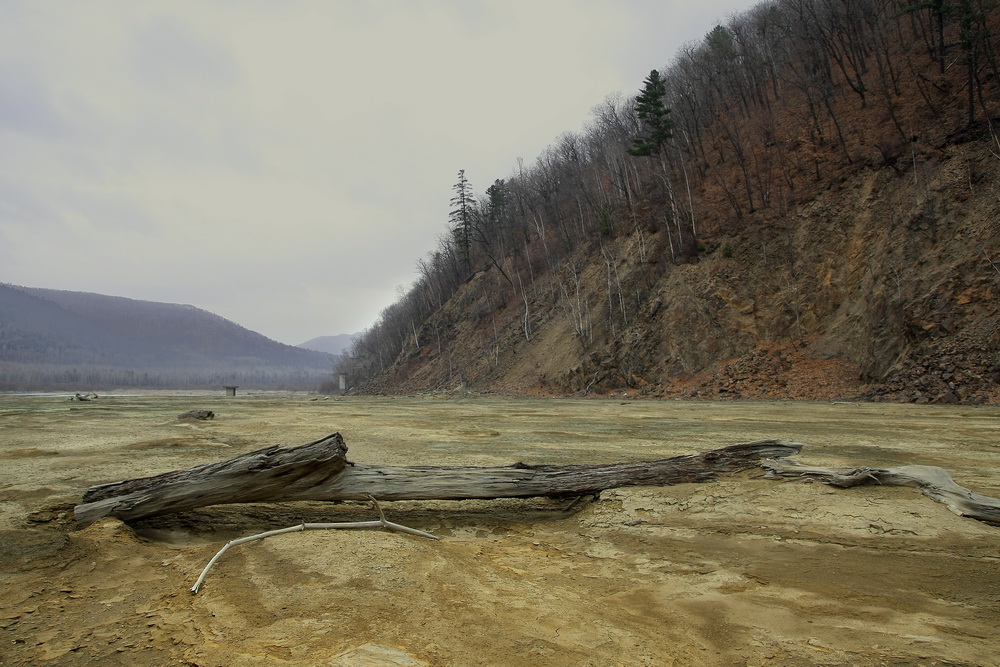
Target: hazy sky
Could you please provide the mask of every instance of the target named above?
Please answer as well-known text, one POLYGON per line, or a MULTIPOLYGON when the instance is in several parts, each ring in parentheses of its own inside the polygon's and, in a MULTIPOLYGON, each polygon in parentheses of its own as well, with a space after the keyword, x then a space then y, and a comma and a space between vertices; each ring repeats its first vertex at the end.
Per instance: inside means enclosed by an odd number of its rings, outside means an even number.
POLYGON ((196 305, 287 344, 364 329, 415 279, 415 262, 432 250, 446 227, 453 184, 462 168, 477 193, 514 171, 518 157, 530 164, 563 132, 581 130, 594 107, 612 93, 634 94, 651 68, 666 66, 682 43, 701 39, 714 24, 757 3, 734 0, 331 0, 314 2, 291 0, 106 1, 0 0, 0 282, 196 305))

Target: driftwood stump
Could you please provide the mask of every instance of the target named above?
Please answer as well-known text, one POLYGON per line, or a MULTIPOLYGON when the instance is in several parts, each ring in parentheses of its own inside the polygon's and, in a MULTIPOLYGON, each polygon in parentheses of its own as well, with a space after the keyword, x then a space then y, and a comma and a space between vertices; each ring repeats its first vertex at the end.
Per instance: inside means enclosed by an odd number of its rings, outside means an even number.
POLYGON ((113 516, 126 520, 176 512, 217 504, 281 500, 284 494, 294 494, 320 484, 339 474, 347 465, 346 454, 347 448, 339 432, 318 440, 289 450, 276 445, 255 451, 224 461, 172 472, 92 487, 84 494, 83 503, 75 508, 76 520, 85 525, 105 516, 113 516))
POLYGON ((215 415, 213 411, 209 410, 198 409, 194 410, 191 410, 178 415, 178 420, 186 420, 190 419, 203 420, 209 420, 214 419, 215 415))
POLYGON ((440 500, 583 496, 623 486, 660 485, 706 481, 721 473, 730 473, 757 466, 760 460, 790 456, 800 452, 801 444, 770 440, 738 444, 700 453, 659 460, 592 465, 532 466, 520 463, 509 466, 485 467, 425 466, 380 467, 351 464, 346 458, 347 447, 339 433, 296 448, 270 447, 220 462, 154 476, 91 487, 75 510, 76 521, 84 526, 108 515, 127 521, 222 503, 260 502, 364 500, 372 497, 382 500, 440 500))

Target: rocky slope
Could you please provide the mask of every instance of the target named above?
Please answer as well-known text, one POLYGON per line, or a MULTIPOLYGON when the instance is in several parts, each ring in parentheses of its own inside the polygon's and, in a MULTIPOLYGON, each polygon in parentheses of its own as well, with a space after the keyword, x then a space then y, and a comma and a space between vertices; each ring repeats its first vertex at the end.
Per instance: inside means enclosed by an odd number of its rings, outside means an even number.
POLYGON ((985 127, 934 146, 921 146, 894 164, 865 167, 839 180, 809 202, 780 215, 750 216, 737 233, 715 234, 707 223, 698 255, 685 264, 669 263, 664 233, 646 229, 603 241, 609 252, 584 249, 567 261, 575 278, 569 281, 566 271, 551 271, 535 282, 526 299, 503 298, 495 268, 478 272, 426 323, 389 370, 366 387, 370 391, 413 392, 457 389, 556 395, 624 392, 630 395, 736 398, 856 399, 977 403, 1000 401, 1000 159, 985 127))

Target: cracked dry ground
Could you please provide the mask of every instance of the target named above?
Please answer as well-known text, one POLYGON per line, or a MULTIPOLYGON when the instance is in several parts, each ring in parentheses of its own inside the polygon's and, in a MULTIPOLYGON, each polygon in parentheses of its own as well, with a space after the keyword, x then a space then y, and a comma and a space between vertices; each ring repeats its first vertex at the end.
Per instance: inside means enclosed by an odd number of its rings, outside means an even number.
POLYGON ((815 484, 767 481, 748 471, 710 483, 611 490, 566 512, 564 503, 528 500, 387 503, 387 519, 441 535, 441 542, 381 531, 323 531, 289 534, 235 547, 219 560, 198 596, 187 591, 209 559, 229 539, 303 522, 373 519, 365 503, 224 506, 126 525, 109 518, 80 531, 72 525, 71 506, 90 485, 218 460, 276 442, 295 446, 339 429, 357 461, 376 464, 491 465, 519 461, 556 464, 661 458, 769 436, 807 443, 799 460, 820 465, 941 465, 967 488, 1000 497, 1000 408, 867 404, 640 401, 373 399, 315 400, 302 396, 106 397, 92 405, 74 405, 55 398, 0 398, 0 582, 0 663, 7 665, 422 665, 995 665, 1000 611, 1000 528, 960 518, 911 489, 874 487, 843 491, 815 484), (219 416, 212 422, 182 423, 175 416, 191 408, 211 408, 219 416))

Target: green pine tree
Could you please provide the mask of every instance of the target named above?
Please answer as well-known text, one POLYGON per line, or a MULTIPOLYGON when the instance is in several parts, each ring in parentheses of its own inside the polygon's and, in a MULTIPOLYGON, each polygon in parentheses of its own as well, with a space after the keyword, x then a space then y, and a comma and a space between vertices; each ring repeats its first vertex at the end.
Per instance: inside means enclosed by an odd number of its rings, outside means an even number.
POLYGON ((458 171, 458 182, 452 187, 455 194, 450 201, 452 208, 449 215, 452 233, 459 255, 465 264, 467 269, 471 268, 471 249, 473 224, 476 204, 471 185, 465 176, 465 169, 458 171))
POLYGON ((644 81, 643 89, 637 98, 634 109, 643 126, 643 136, 633 138, 633 147, 627 150, 633 156, 651 156, 659 154, 662 147, 672 136, 672 129, 674 124, 670 117, 671 110, 665 106, 664 99, 666 92, 666 83, 659 71, 654 69, 644 81))

